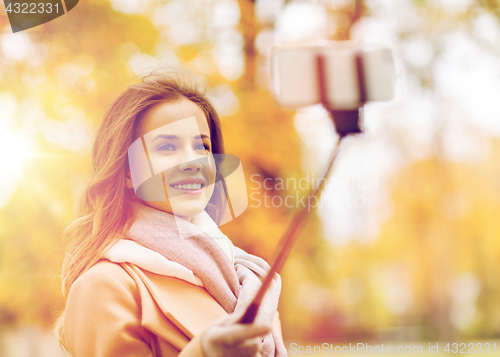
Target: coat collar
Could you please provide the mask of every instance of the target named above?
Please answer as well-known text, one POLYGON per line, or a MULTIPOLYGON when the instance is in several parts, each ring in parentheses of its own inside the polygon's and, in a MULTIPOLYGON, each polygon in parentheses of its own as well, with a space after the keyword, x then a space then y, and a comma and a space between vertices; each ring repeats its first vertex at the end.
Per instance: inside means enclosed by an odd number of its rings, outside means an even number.
POLYGON ((187 338, 177 338, 177 345, 182 349, 189 340, 203 331, 210 323, 219 318, 228 314, 205 289, 176 278, 163 276, 148 272, 128 263, 122 263, 121 265, 135 281, 140 291, 142 310, 142 325, 160 336, 169 336, 169 340, 176 340, 172 335, 172 327, 177 327, 187 338), (169 320, 167 321, 159 314, 158 309, 169 320))

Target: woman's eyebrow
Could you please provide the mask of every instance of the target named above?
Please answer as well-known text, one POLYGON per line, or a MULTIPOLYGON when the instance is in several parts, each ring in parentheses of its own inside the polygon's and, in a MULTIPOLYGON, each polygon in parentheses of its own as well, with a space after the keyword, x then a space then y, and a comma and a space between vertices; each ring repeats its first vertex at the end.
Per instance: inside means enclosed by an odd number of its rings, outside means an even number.
POLYGON ((178 136, 174 135, 160 134, 153 138, 154 139, 150 142, 152 143, 157 139, 161 138, 166 139, 179 140, 180 138, 178 136))
MULTIPOLYGON (((177 136, 176 135, 160 134, 153 138, 154 139, 150 142, 152 143, 157 139, 168 139, 175 140, 179 140, 181 139, 177 136)), ((209 140, 211 140, 209 136, 205 134, 200 134, 202 135, 197 135, 193 138, 197 139, 201 139, 205 138, 209 140)))
POLYGON ((209 136, 204 134, 199 135, 195 136, 195 139, 200 139, 205 138, 209 140, 211 140, 209 136))

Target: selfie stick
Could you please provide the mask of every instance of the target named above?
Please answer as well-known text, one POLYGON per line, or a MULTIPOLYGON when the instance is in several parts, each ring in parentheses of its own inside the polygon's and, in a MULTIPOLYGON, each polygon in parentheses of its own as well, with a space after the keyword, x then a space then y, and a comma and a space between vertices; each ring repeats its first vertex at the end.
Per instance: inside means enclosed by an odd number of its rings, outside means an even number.
MULTIPOLYGON (((325 169, 315 186, 310 189, 307 198, 308 202, 313 197, 319 200, 321 192, 325 185, 325 182, 338 156, 344 138, 349 134, 354 134, 362 132, 359 127, 359 109, 344 111, 330 110, 327 98, 327 92, 325 80, 325 73, 324 58, 322 54, 318 52, 317 57, 317 70, 321 102, 331 115, 335 124, 335 128, 340 137, 339 141, 332 153, 325 169)), ((282 237, 271 259, 271 267, 267 275, 259 290, 240 321, 240 323, 249 324, 253 322, 257 314, 260 305, 270 285, 275 274, 279 272, 283 266, 306 220, 307 216, 310 211, 308 206, 303 205, 296 212, 289 227, 282 237)), ((361 106, 366 101, 362 61, 361 55, 356 55, 356 63, 360 92, 360 98, 361 106)))

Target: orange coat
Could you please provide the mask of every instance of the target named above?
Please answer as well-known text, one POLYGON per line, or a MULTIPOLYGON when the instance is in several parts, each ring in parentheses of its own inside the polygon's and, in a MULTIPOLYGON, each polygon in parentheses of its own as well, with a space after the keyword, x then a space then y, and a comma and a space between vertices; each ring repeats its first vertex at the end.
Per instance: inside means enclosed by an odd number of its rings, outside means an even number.
MULTIPOLYGON (((103 259, 78 278, 72 286, 66 304, 63 333, 70 352, 73 357, 168 357, 173 356, 186 357, 205 356, 201 347, 201 334, 211 322, 228 314, 204 288, 174 277, 165 276, 152 273, 130 263, 116 263, 103 259)), ((277 311, 272 327, 281 336, 281 327, 277 311)))

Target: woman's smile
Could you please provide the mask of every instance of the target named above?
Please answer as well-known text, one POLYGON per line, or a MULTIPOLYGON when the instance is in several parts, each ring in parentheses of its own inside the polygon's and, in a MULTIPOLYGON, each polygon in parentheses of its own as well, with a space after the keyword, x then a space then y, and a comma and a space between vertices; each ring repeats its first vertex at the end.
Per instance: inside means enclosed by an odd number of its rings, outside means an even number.
POLYGON ((200 178, 188 178, 181 180, 175 182, 169 185, 171 187, 180 192, 184 194, 193 195, 198 195, 202 193, 203 189, 206 185, 206 180, 200 178))

